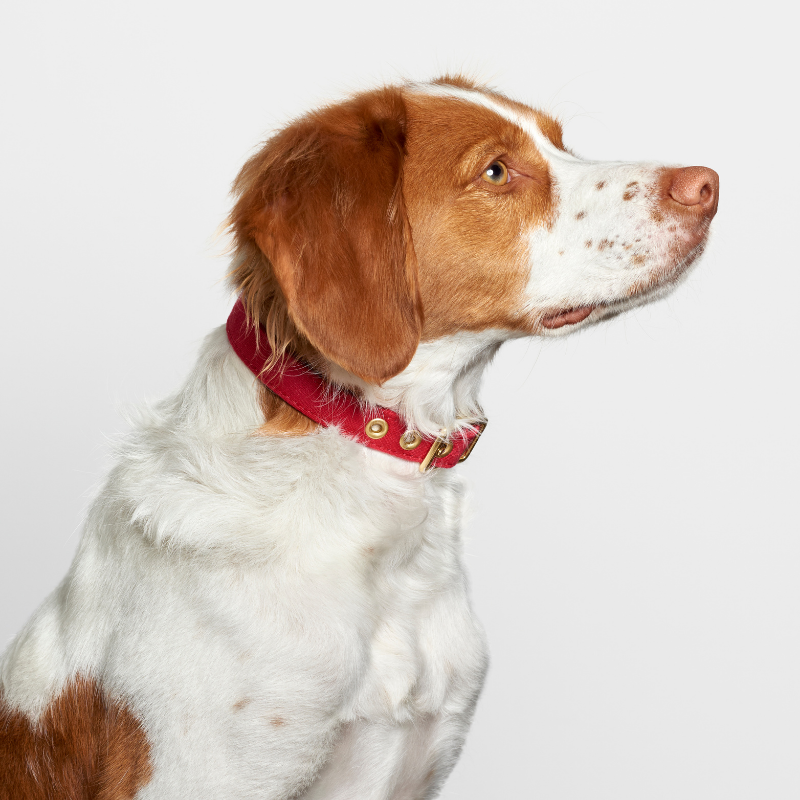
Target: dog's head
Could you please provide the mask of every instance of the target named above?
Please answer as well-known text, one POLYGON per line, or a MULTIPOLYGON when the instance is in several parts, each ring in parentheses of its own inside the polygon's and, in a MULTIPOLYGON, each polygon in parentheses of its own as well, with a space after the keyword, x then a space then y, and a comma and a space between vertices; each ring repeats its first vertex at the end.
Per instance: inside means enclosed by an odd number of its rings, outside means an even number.
POLYGON ((662 295, 675 285, 702 252, 718 199, 718 176, 708 168, 580 160, 563 147, 561 125, 546 114, 458 78, 375 90, 308 114, 280 131, 246 164, 233 186, 237 200, 230 219, 236 250, 232 279, 253 318, 265 326, 274 350, 292 347, 308 357, 317 352, 365 381, 379 384, 407 367, 420 342, 464 331, 497 331, 501 336, 562 334, 662 295))

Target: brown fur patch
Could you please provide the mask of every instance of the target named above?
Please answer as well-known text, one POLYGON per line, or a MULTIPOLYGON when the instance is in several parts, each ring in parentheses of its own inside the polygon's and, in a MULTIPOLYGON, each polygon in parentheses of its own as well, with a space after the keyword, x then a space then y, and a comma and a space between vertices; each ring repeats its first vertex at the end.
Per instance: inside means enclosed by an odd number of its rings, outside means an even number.
POLYGON ((257 433, 263 435, 300 436, 310 433, 318 429, 317 423, 302 414, 262 384, 259 388, 259 401, 265 420, 264 424, 258 429, 257 433))
POLYGON ((52 701, 36 725, 32 725, 26 717, 9 709, 0 695, 0 799, 5 800, 128 800, 150 780, 152 769, 149 758, 150 748, 140 723, 123 702, 109 700, 94 681, 78 678, 69 684, 61 694, 52 701))
POLYGON ((597 190, 601 190, 605 187, 606 183, 605 181, 601 181, 597 183, 596 182, 595 187, 597 190))
POLYGON ((575 218, 576 220, 580 220, 586 217, 586 211, 582 211, 577 214, 576 214, 575 218))

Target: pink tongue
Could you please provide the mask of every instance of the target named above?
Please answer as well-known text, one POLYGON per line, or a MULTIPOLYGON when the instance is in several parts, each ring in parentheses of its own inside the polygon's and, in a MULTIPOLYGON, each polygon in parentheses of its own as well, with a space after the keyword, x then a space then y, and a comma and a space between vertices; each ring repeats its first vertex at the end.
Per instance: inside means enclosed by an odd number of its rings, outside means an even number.
POLYGON ((544 318, 541 323, 544 328, 553 329, 559 328, 563 326, 577 323, 585 319, 593 310, 593 306, 584 306, 544 318))

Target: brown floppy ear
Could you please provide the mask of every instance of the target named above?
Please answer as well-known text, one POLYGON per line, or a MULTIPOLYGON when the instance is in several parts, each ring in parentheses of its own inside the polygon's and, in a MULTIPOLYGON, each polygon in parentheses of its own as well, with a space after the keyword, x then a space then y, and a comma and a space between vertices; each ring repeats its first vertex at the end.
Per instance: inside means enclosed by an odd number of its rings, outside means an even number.
POLYGON ((403 198, 402 184, 406 121, 404 103, 398 89, 382 89, 305 116, 279 133, 244 167, 233 189, 241 194, 233 213, 239 241, 245 231, 268 259, 287 304, 289 317, 301 334, 325 356, 367 381, 379 383, 401 371, 411 360, 421 336, 423 318, 412 241, 403 198))

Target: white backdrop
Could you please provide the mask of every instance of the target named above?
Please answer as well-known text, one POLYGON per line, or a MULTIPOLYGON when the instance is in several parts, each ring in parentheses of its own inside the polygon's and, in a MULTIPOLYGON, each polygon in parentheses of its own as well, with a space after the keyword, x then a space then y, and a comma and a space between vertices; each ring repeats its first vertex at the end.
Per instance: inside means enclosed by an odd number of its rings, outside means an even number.
POLYGON ((3 125, 0 129, 2 256, 2 528, 0 532, 0 645, 4 645, 65 573, 76 546, 85 509, 107 465, 110 438, 126 428, 119 407, 173 390, 185 374, 205 333, 225 320, 230 303, 214 233, 227 212, 229 184, 250 151, 272 127, 322 100, 381 81, 467 68, 511 95, 554 111, 566 121, 566 142, 584 157, 707 165, 721 175, 721 203, 709 252, 689 281, 671 299, 560 342, 508 344, 489 374, 484 401, 492 424, 467 466, 477 507, 466 542, 475 606, 488 631, 494 661, 467 746, 443 796, 449 800, 488 798, 797 800, 800 795, 800 526, 797 521, 798 317, 796 79, 791 24, 773 2, 760 3, 745 14, 729 3, 554 2, 228 3, 146 2, 30 2, 6 8, 0 38, 3 125))

